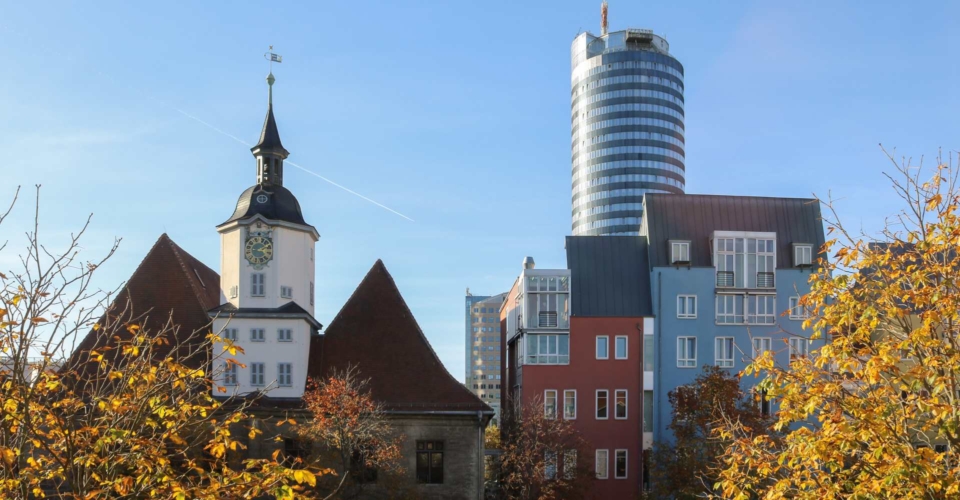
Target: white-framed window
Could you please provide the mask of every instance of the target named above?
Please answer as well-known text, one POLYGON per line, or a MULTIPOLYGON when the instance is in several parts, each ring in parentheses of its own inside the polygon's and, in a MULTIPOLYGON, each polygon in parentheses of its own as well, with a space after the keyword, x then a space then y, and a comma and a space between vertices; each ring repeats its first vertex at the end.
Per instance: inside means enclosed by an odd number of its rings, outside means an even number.
POLYGON ((716 299, 716 313, 715 320, 717 324, 726 324, 771 325, 776 323, 775 295, 769 294, 717 294, 716 299))
POLYGON ((690 263, 690 241, 671 241, 671 263, 675 264, 680 263, 690 263))
POLYGON ((608 479, 609 450, 605 449, 597 449, 595 452, 595 470, 597 479, 608 479))
POLYGON ((524 322, 531 327, 546 328, 560 328, 565 329, 569 327, 569 276, 530 276, 526 278, 525 291, 528 295, 526 302, 527 313, 532 315, 524 322))
POLYGON ((624 449, 617 449, 615 452, 615 479, 626 479, 628 476, 628 450, 624 449))
POLYGON ((234 285, 230 287, 230 298, 237 298, 238 294, 238 288, 240 288, 236 285, 234 285))
POLYGON ((557 455, 555 451, 545 451, 544 474, 545 479, 552 480, 556 478, 557 468, 557 455))
POLYGON ((314 260, 314 255, 315 249, 312 247, 311 246, 309 253, 310 257, 310 261, 313 262, 314 260))
POLYGON ((609 359, 609 336, 597 336, 596 339, 596 350, 595 348, 596 359, 601 360, 609 359))
POLYGON ((252 328, 251 331, 251 342, 265 342, 264 330, 263 328, 252 328))
POLYGON ((564 419, 568 420, 572 420, 576 419, 577 411, 577 390, 564 390, 564 419))
POLYGON ((683 368, 695 368, 697 365, 697 337, 678 337, 677 344, 677 366, 683 368))
POLYGON ((222 332, 222 338, 225 340, 233 341, 233 342, 237 341, 238 337, 238 328, 224 328, 222 332))
POLYGON ((734 337, 715 337, 715 363, 718 367, 727 368, 732 368, 734 365, 734 337))
POLYGON ((793 296, 789 298, 789 318, 793 320, 802 320, 807 319, 809 315, 804 307, 800 305, 800 296, 793 296))
POLYGON ((695 319, 697 316, 697 295, 677 295, 677 318, 684 319, 695 319))
POLYGON ((813 245, 807 244, 794 244, 794 267, 806 267, 812 265, 813 245))
POLYGON ((555 419, 557 414, 557 390, 544 390, 544 417, 548 419, 555 419))
POLYGON ((278 363, 278 386, 283 387, 288 387, 292 386, 292 363, 278 363))
POLYGON ((789 339, 789 358, 792 362, 794 359, 807 357, 808 353, 808 346, 809 342, 808 339, 800 337, 793 337, 789 339))
POLYGON ((288 286, 281 286, 280 290, 280 294, 281 298, 292 298, 292 287, 288 286))
POLYGON ((619 389, 615 391, 615 411, 614 418, 618 420, 628 419, 628 391, 625 389, 619 389))
POLYGON ((292 342, 292 329, 283 328, 278 330, 278 342, 292 342))
POLYGON ((775 233, 757 233, 740 236, 726 232, 717 232, 717 236, 714 241, 714 262, 716 273, 716 287, 745 288, 775 288, 776 253, 776 244, 775 233))
POLYGON ((523 346, 526 352, 520 355, 526 364, 569 364, 569 336, 566 334, 526 334, 526 341, 523 346))
POLYGON ((251 296, 265 296, 265 273, 251 273, 251 296))
POLYGON ((251 386, 264 386, 264 363, 250 363, 251 371, 251 386))
POLYGON ((313 282, 310 282, 309 287, 309 299, 310 305, 314 305, 314 300, 315 302, 314 295, 315 289, 314 284, 313 282))
POLYGON ((238 381, 238 365, 235 363, 226 362, 228 363, 224 363, 223 378, 223 385, 228 386, 233 386, 237 385, 238 381))
POLYGON ((753 337, 752 340, 752 356, 755 360, 765 352, 772 350, 772 339, 767 337, 753 337))
POLYGON ((622 360, 628 359, 628 336, 615 336, 615 359, 622 360))
POLYGON ((598 389, 596 392, 596 419, 604 420, 608 419, 608 404, 609 394, 608 390, 602 389, 598 389))

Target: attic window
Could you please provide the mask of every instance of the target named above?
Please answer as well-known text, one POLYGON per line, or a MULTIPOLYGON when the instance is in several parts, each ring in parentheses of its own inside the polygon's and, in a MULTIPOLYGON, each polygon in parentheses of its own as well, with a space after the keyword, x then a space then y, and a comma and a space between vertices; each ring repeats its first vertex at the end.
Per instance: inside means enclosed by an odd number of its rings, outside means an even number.
POLYGON ((804 244, 796 243, 793 244, 794 254, 794 267, 808 267, 812 266, 812 252, 813 244, 804 244))
POLYGON ((683 241, 671 240, 670 243, 671 252, 670 259, 671 264, 690 264, 690 241, 683 241))

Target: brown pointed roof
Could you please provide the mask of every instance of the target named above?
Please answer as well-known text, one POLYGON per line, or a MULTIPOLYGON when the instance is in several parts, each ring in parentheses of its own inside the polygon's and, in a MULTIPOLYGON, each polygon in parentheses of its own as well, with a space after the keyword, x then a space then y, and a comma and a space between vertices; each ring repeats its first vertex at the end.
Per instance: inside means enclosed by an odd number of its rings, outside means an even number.
MULTIPOLYGON (((183 353, 190 350, 190 343, 203 340, 211 322, 206 311, 220 304, 219 275, 177 245, 164 233, 158 239, 108 308, 107 315, 122 315, 126 318, 148 315, 142 327, 154 331, 161 330, 169 318, 178 328, 176 342, 171 342, 171 349, 178 345, 183 353)), ((83 360, 88 351, 103 344, 106 340, 92 330, 78 345, 71 356, 71 361, 83 360)), ((196 358, 197 363, 204 361, 196 358)))
POLYGON ((492 409, 449 374, 432 348, 382 261, 378 259, 326 330, 326 334, 315 339, 311 346, 310 361, 310 376, 323 377, 345 369, 351 364, 357 366, 362 378, 370 378, 372 396, 393 411, 480 411, 493 414, 492 409))

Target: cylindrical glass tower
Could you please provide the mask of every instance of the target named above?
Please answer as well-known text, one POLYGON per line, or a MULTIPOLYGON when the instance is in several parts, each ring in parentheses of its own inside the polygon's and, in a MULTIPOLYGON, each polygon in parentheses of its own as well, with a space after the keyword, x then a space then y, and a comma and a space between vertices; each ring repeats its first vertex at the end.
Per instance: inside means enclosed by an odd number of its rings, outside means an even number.
POLYGON ((583 33, 576 37, 571 47, 572 63, 572 235, 638 235, 641 222, 643 194, 647 192, 683 193, 685 189, 683 67, 669 52, 666 40, 648 30, 628 29, 599 36, 583 33))

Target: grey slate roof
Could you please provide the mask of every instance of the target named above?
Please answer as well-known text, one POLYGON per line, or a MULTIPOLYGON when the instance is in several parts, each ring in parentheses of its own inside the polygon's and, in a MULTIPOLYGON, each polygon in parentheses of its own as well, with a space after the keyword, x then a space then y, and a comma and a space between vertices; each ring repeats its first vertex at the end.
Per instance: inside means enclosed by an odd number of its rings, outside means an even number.
POLYGON ((234 213, 227 220, 220 224, 221 226, 234 221, 246 219, 260 214, 267 219, 289 222, 301 225, 308 225, 304 220, 299 202, 291 192, 282 186, 257 184, 248 188, 239 196, 234 213), (261 203, 258 199, 261 194, 266 196, 266 200, 261 203))
POLYGON ((792 243, 812 243, 816 252, 825 241, 819 202, 813 199, 710 195, 680 195, 647 193, 644 198, 644 222, 640 230, 648 236, 650 268, 670 266, 669 240, 691 240, 690 266, 712 266, 710 239, 714 231, 742 231, 773 232, 777 233, 777 268, 792 267, 792 243))
POLYGON ((269 104, 267 113, 258 143, 250 149, 253 151, 259 150, 267 152, 274 152, 282 155, 285 157, 289 154, 282 144, 271 104, 269 104))
POLYGON ((630 317, 653 316, 650 296, 650 275, 647 261, 648 251, 645 239, 638 236, 566 236, 567 265, 571 272, 571 315, 585 317, 630 317))

